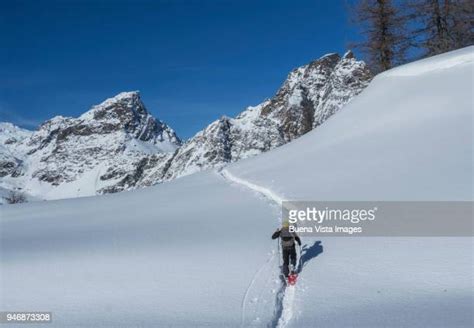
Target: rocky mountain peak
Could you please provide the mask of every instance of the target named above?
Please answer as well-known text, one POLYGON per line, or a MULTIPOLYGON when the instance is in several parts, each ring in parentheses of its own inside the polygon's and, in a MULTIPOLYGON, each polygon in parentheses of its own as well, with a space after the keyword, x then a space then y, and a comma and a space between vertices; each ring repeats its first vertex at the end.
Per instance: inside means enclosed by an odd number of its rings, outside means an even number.
POLYGON ((307 66, 306 64, 307 70, 312 70, 317 68, 324 69, 333 69, 338 62, 341 58, 339 54, 335 53, 330 53, 323 56, 318 59, 311 61, 307 66))
MULTIPOLYGON (((88 138, 88 137, 101 135, 102 137, 116 135, 115 140, 121 135, 123 135, 122 139, 135 139, 155 145, 162 145, 163 150, 168 151, 172 151, 181 144, 181 140, 172 129, 163 122, 153 117, 147 110, 141 99, 138 91, 123 92, 95 106, 77 118, 57 116, 52 119, 47 121, 40 126, 39 130, 35 132, 31 139, 30 144, 33 148, 31 152, 41 149, 53 142, 56 146, 61 143, 88 138)), ((119 149, 124 147, 119 145, 119 149)))
POLYGON ((366 86, 372 77, 364 62, 355 60, 353 53, 349 51, 342 57, 336 53, 327 54, 316 60, 312 61, 308 64, 297 68, 292 71, 274 97, 262 107, 261 113, 262 115, 280 122, 284 140, 290 141, 311 130, 333 114, 366 86))
POLYGON ((90 110, 80 116, 83 120, 91 120, 102 121, 109 120, 111 121, 116 120, 125 122, 129 120, 134 116, 143 116, 149 114, 141 100, 139 91, 132 91, 130 92, 122 92, 113 97, 107 99, 98 105, 93 106, 90 110))
POLYGON ((166 141, 172 144, 180 145, 181 141, 173 130, 161 121, 154 118, 147 110, 140 97, 139 91, 133 91, 129 92, 123 92, 111 98, 107 99, 99 105, 93 106, 90 110, 79 117, 82 125, 87 125, 92 133, 108 133, 113 131, 122 130, 134 138, 144 141, 150 141, 154 143, 162 142, 166 141))
POLYGON ((351 59, 355 58, 355 56, 352 51, 353 50, 349 50, 343 55, 343 59, 351 59))

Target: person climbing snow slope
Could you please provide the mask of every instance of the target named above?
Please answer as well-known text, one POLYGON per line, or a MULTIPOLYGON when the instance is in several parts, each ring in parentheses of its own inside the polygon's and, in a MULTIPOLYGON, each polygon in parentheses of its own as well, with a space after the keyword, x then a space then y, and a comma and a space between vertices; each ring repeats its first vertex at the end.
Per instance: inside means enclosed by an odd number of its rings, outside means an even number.
POLYGON ((283 265, 282 272, 283 270, 283 275, 287 278, 290 272, 289 266, 291 261, 291 274, 294 274, 296 269, 297 256, 296 251, 296 241, 301 247, 301 241, 298 235, 294 232, 289 232, 289 222, 286 221, 282 224, 282 228, 277 230, 273 233, 272 238, 273 239, 281 238, 281 242, 283 261, 283 265))

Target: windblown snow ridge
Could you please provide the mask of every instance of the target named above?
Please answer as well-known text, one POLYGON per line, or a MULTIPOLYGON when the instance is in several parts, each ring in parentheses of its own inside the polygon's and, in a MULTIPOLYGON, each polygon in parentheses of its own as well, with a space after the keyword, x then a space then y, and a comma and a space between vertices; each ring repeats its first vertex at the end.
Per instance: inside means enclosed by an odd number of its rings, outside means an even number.
POLYGON ((458 65, 474 62, 474 46, 470 46, 465 48, 442 54, 404 65, 390 70, 381 74, 381 76, 412 76, 419 75, 438 70, 448 69, 458 65))

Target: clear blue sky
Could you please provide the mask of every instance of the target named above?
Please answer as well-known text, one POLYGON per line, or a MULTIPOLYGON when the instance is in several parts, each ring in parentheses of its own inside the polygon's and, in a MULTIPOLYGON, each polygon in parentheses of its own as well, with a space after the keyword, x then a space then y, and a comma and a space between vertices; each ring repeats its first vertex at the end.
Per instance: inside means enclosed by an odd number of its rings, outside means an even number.
POLYGON ((2 2, 0 17, 0 121, 9 121, 31 129, 40 122, 56 115, 77 116, 95 104, 122 91, 139 90, 149 111, 172 126, 180 136, 187 138, 221 115, 234 116, 247 106, 256 104, 273 95, 291 69, 306 63, 328 52, 344 52, 349 42, 354 40, 356 31, 348 22, 345 1, 298 1, 218 0, 186 1, 182 0, 156 1, 9 1, 2 2))

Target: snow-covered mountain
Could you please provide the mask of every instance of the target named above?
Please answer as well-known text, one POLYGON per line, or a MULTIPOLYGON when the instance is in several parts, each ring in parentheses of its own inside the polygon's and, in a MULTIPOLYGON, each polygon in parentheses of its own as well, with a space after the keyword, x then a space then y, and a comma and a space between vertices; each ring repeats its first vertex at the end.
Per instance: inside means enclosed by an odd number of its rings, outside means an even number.
MULTIPOLYGON (((296 286, 285 288, 279 278, 281 256, 278 244, 269 237, 280 224, 280 199, 322 200, 413 201, 472 201, 473 97, 474 46, 399 67, 381 74, 353 101, 323 125, 292 142, 258 156, 230 164, 221 172, 210 170, 148 188, 105 196, 2 206, 0 214, 0 308, 7 312, 22 309, 42 309, 53 312, 52 327, 389 327, 472 327, 472 257, 473 237, 302 237, 303 248, 302 267, 296 286)), ((446 227, 456 224, 448 214, 446 227)), ((387 225, 399 225, 396 218, 387 225)))
POLYGON ((124 92, 103 102, 77 118, 56 117, 42 124, 36 132, 30 132, 8 125, 8 133, 0 132, 0 187, 20 190, 26 194, 45 199, 52 199, 85 196, 127 190, 151 185, 253 156, 284 144, 308 132, 321 124, 363 90, 369 83, 372 77, 364 62, 355 59, 349 50, 344 56, 330 54, 292 71, 274 97, 256 106, 248 108, 235 118, 224 117, 212 123, 183 144, 172 129, 150 115, 141 100, 138 92, 124 92))
POLYGON ((150 115, 141 100, 138 92, 124 92, 99 104, 77 118, 59 116, 45 122, 34 132, 26 132, 7 125, 9 133, 2 145, 2 167, 7 167, 11 173, 4 174, 1 181, 2 187, 9 189, 18 189, 30 195, 50 199, 92 195, 106 191, 116 191, 128 188, 127 182, 139 167, 144 158, 167 158, 181 145, 181 141, 173 130, 164 123, 150 115))

